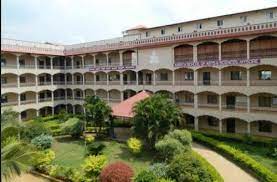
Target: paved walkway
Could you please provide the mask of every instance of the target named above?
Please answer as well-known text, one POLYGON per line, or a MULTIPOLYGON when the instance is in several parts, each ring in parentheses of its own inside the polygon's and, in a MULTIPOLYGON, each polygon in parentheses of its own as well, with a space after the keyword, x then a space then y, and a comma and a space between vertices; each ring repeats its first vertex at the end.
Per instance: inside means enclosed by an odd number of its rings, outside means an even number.
POLYGON ((239 167, 214 151, 202 145, 195 143, 193 143, 192 148, 203 157, 212 165, 213 165, 223 178, 225 182, 256 182, 259 180, 257 180, 239 167))
POLYGON ((43 178, 32 174, 27 173, 25 174, 20 175, 22 176, 17 177, 13 180, 11 181, 14 182, 51 182, 48 180, 43 178))

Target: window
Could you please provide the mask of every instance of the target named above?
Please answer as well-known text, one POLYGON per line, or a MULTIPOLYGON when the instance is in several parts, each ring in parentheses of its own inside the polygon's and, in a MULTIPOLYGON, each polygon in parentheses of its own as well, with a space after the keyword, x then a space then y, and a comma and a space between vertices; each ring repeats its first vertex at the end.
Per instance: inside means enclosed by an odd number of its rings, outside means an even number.
POLYGON ((161 34, 164 35, 165 33, 165 29, 161 29, 161 34))
POLYGON ((271 122, 267 121, 260 121, 258 122, 259 126, 259 132, 267 132, 271 133, 272 131, 272 126, 271 122))
POLYGON ((182 32, 182 27, 178 27, 177 30, 178 32, 182 32))
POLYGON ((194 78, 194 73, 192 72, 185 72, 185 76, 184 74, 185 78, 185 80, 193 80, 194 78))
POLYGON ((259 107, 271 107, 272 101, 272 97, 268 96, 259 96, 258 99, 258 103, 259 107))
POLYGON ((96 75, 96 81, 100 81, 100 75, 96 75))
POLYGON ((231 80, 242 80, 242 75, 241 71, 233 71, 229 72, 231 73, 231 80))
POLYGON ((99 64, 99 59, 96 59, 96 64, 99 64))
POLYGON ((20 77, 20 83, 26 83, 26 78, 24 77, 20 77))
POLYGON ((22 112, 21 113, 21 119, 26 119, 27 117, 27 113, 28 112, 24 111, 22 112))
POLYGON ((262 80, 271 80, 271 71, 265 70, 261 70, 263 71, 259 71, 259 79, 262 80))
POLYGON ((247 16, 242 16, 240 17, 241 23, 246 23, 247 21, 247 16))
POLYGON ((1 66, 5 66, 6 64, 6 59, 5 58, 1 58, 1 66))
POLYGON ((217 95, 207 95, 207 103, 210 104, 217 104, 217 95))
POLYGON ((7 84, 7 78, 5 77, 1 77, 1 84, 7 84))
POLYGON ((145 36, 148 37, 149 37, 150 33, 149 32, 145 32, 145 36))
POLYGON ((223 20, 217 20, 217 26, 223 26, 223 20))
POLYGON ((196 29, 202 29, 202 24, 201 23, 197 23, 196 25, 196 29))
POLYGON ((267 18, 272 19, 273 19, 274 16, 272 15, 274 15, 272 11, 270 11, 266 13, 267 18))
POLYGON ((4 96, 1 96, 1 103, 7 103, 8 101, 8 99, 6 95, 2 95, 4 96))
POLYGON ((216 118, 210 117, 208 117, 208 125, 211 126, 217 127, 218 126, 218 122, 216 118))
POLYGON ((21 66, 25 66, 25 60, 24 59, 20 59, 19 62, 20 67, 21 66))
POLYGON ((80 82, 81 81, 81 77, 82 76, 78 75, 76 77, 77 82, 80 82))
POLYGON ((168 74, 166 73, 160 73, 160 80, 163 81, 168 81, 168 74))
POLYGON ((194 96, 191 94, 186 94, 185 97, 185 102, 188 103, 193 103, 194 101, 194 96))
POLYGON ((20 97, 20 101, 26 101, 26 94, 21 94, 20 97))

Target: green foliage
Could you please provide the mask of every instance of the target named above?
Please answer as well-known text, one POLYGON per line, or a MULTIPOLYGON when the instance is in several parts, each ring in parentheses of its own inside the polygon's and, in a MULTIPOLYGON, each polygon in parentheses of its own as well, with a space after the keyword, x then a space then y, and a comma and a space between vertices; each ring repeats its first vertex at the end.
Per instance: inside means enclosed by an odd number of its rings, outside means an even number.
POLYGON ((163 178, 162 178, 157 181, 159 182, 176 182, 174 180, 163 178))
POLYGON ((43 134, 41 135, 36 137, 31 140, 31 143, 37 147, 38 149, 42 150, 47 149, 51 147, 53 141, 53 137, 51 135, 47 135, 43 134))
POLYGON ((18 141, 17 137, 13 136, 8 136, 10 137, 7 137, 1 141, 1 144, 3 147, 12 143, 14 143, 18 141))
POLYGON ((141 152, 142 144, 140 140, 136 138, 132 137, 133 138, 129 138, 127 142, 127 145, 129 149, 132 153, 137 154, 141 152))
POLYGON ((175 156, 171 162, 170 161, 168 172, 168 176, 172 179, 176 180, 177 181, 197 181, 210 182, 212 181, 212 177, 210 175, 208 171, 207 171, 202 167, 200 162, 188 152, 187 153, 183 153, 175 156))
POLYGON ((103 143, 99 142, 94 142, 87 145, 87 155, 97 155, 102 154, 102 150, 106 147, 105 146, 103 143))
POLYGON ((39 151, 37 156, 34 160, 35 167, 40 170, 43 170, 46 166, 51 164, 51 163, 55 158, 55 152, 53 150, 49 149, 41 151, 39 151))
POLYGON ((101 133, 102 128, 105 124, 106 120, 107 122, 112 111, 109 105, 104 101, 99 98, 100 97, 94 96, 88 96, 90 97, 86 97, 84 106, 86 110, 86 116, 85 114, 86 122, 89 123, 90 123, 99 128, 95 131, 98 137, 101 133))
POLYGON ((43 123, 31 122, 32 123, 27 123, 23 128, 21 132, 21 137, 26 140, 29 141, 36 137, 41 135, 44 134, 48 135, 51 134, 50 130, 45 127, 43 123))
POLYGON ((88 156, 84 161, 84 164, 82 166, 85 173, 86 177, 95 179, 96 178, 97 178, 101 171, 104 166, 106 165, 107 161, 106 157, 103 155, 96 155, 98 156, 93 155, 92 156, 88 156))
POLYGON ((63 122, 67 121, 70 117, 71 115, 66 112, 66 110, 62 109, 64 110, 61 110, 57 116, 57 117, 59 121, 59 122, 63 122))
POLYGON ((157 182, 158 180, 158 179, 152 171, 151 171, 144 170, 140 172, 136 177, 134 181, 135 182, 157 182))
POLYGON ((82 121, 77 118, 70 118, 72 119, 68 119, 65 123, 63 123, 61 127, 64 134, 68 134, 75 138, 79 138, 82 134, 84 129, 84 123, 82 121))
POLYGON ((168 168, 167 164, 163 163, 156 163, 154 164, 149 167, 149 171, 153 172, 156 177, 161 178, 167 178, 167 174, 168 168))
POLYGON ((173 138, 177 139, 180 142, 185 146, 189 147, 190 149, 192 141, 192 137, 190 132, 186 130, 180 130, 176 129, 173 131, 168 133, 167 136, 173 138))
POLYGON ((88 142, 88 144, 94 142, 95 141, 95 137, 91 135, 87 136, 85 136, 85 140, 87 144, 88 142))
POLYGON ((16 136, 19 137, 20 132, 21 128, 21 125, 18 119, 18 115, 20 114, 14 111, 10 108, 2 110, 4 111, 1 114, 1 140, 2 142, 5 138, 10 137, 16 136))
POLYGON ((247 169, 252 171, 261 181, 270 182, 277 181, 277 175, 272 172, 264 166, 252 158, 247 154, 240 151, 228 145, 209 137, 205 136, 201 133, 193 132, 193 139, 197 141, 207 145, 217 150, 217 151, 226 155, 241 166, 247 169))
POLYGON ((155 145, 155 148, 159 153, 162 157, 163 159, 167 161, 172 159, 174 156, 175 155, 179 154, 185 151, 185 147, 176 139, 168 137, 164 137, 163 139, 158 141, 155 145))
POLYGON ((181 110, 171 101, 163 95, 156 94, 144 100, 143 100, 136 104, 134 108, 133 108, 135 115, 133 119, 134 123, 133 129, 135 134, 136 135, 146 140, 146 146, 153 150, 156 141, 162 137, 177 123, 181 120, 181 110))
POLYGON ((125 127, 129 128, 133 126, 133 124, 131 119, 126 120, 125 118, 125 120, 121 119, 115 118, 112 123, 111 126, 114 127, 125 127))

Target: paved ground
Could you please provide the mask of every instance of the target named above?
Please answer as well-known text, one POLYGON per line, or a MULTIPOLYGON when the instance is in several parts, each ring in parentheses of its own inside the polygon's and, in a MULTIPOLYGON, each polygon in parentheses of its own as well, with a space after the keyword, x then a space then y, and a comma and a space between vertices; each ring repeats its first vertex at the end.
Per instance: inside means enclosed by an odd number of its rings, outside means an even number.
POLYGON ((14 182, 50 182, 49 180, 42 178, 38 176, 34 176, 36 175, 25 173, 27 174, 23 174, 19 177, 17 177, 13 180, 11 181, 14 182))
POLYGON ((193 143, 193 150, 200 154, 203 157, 212 165, 213 165, 223 178, 225 182, 256 182, 259 180, 257 180, 253 177, 247 173, 239 167, 225 158, 214 151, 202 145, 195 143, 193 143))

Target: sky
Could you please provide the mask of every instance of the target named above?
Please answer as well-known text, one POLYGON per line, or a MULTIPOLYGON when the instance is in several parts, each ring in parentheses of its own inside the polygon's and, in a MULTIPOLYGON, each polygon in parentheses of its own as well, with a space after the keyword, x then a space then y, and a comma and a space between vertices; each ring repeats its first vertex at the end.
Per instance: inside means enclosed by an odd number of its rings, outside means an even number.
POLYGON ((251 10, 277 6, 277 0, 195 0, 191 1, 185 0, 2 0, 1 13, 1 38, 7 38, 43 42, 48 42, 64 44, 72 44, 118 37, 122 36, 122 31, 138 25, 142 25, 149 27, 209 17, 251 10))

